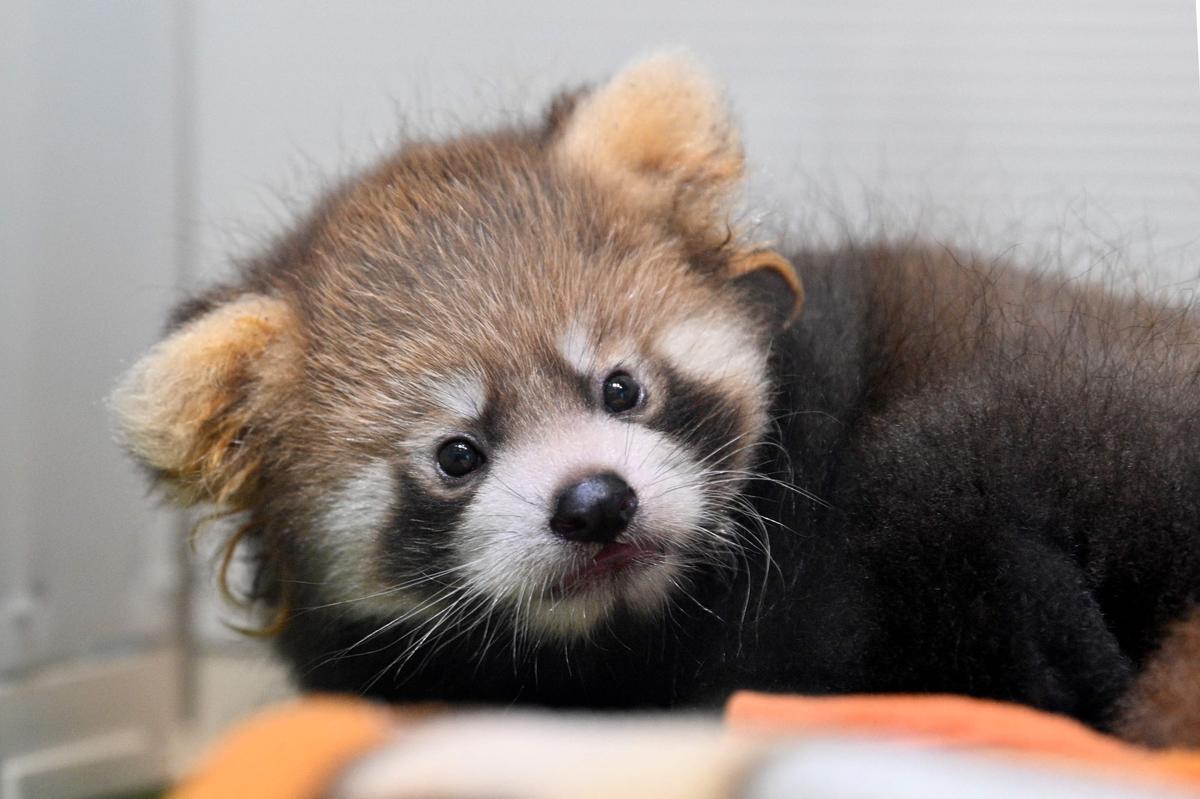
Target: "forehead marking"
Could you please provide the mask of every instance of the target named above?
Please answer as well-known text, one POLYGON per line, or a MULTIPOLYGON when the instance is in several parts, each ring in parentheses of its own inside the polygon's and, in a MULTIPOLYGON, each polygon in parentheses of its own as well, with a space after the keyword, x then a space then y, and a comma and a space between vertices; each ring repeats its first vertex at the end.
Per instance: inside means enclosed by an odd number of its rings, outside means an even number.
POLYGON ((656 337, 656 349, 678 372, 702 383, 735 379, 754 385, 765 379, 765 354, 752 336, 732 320, 720 317, 701 318, 693 317, 669 326, 656 337))
POLYGON ((441 380, 433 380, 429 397, 434 404, 460 419, 473 419, 482 416, 486 398, 486 386, 478 376, 467 374, 461 374, 441 380))
POLYGON ((559 354, 574 371, 580 374, 588 374, 594 369, 598 355, 592 329, 589 325, 580 320, 574 320, 567 327, 560 336, 557 343, 559 354))

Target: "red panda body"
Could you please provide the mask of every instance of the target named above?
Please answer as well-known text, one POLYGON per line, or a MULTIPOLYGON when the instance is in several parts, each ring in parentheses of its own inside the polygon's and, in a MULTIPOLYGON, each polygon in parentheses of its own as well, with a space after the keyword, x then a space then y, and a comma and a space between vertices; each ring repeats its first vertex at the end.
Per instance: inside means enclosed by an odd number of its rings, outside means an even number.
POLYGON ((555 107, 543 125, 412 145, 329 195, 305 222, 231 282, 181 307, 171 334, 133 369, 115 397, 128 446, 180 502, 210 502, 244 519, 242 539, 260 562, 257 596, 280 620, 279 648, 303 686, 391 697, 617 707, 711 704, 738 688, 802 691, 955 691, 1026 702, 1157 743, 1200 735, 1195 719, 1176 718, 1168 731, 1149 710, 1180 680, 1175 644, 1200 585, 1200 471, 1197 324, 1193 314, 923 247, 855 247, 781 257, 731 220, 743 155, 716 90, 685 61, 657 57, 555 107))

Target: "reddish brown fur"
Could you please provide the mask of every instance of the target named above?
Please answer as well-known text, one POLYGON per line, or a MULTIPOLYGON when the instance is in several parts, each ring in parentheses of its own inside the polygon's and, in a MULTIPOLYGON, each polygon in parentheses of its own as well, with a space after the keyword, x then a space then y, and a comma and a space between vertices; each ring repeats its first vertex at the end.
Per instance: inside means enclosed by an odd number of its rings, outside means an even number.
POLYGON ((1172 625, 1162 645, 1145 666, 1124 701, 1121 717, 1117 725, 1118 732, 1127 739, 1152 746, 1200 746, 1200 611, 1193 611, 1191 615, 1172 625))
POLYGON ((1097 362, 1135 355, 1148 374, 1193 376, 1200 367, 1200 325, 1192 312, 1139 296, 1126 296, 1103 289, 1103 284, 1080 281, 1076 286, 1056 275, 1040 276, 1036 271, 943 248, 920 246, 877 247, 867 254, 876 266, 869 271, 871 304, 881 310, 872 320, 872 335, 888 357, 882 360, 889 373, 880 376, 878 394, 892 396, 957 375, 986 349, 1020 352, 1023 358, 1054 359, 1067 368, 1077 368, 1089 354, 1098 354, 1097 362), (1030 336, 1033 329, 1040 329, 1043 335, 1030 336))

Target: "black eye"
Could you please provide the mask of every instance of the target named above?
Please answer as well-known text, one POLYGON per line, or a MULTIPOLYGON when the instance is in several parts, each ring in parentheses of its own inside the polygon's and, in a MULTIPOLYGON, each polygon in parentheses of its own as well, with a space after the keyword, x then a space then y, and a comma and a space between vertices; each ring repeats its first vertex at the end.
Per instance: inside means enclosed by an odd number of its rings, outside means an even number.
POLYGON ((472 444, 464 439, 453 439, 444 443, 440 448, 437 454, 437 460, 440 468, 448 476, 456 478, 462 477, 479 468, 486 460, 482 453, 472 444))
POLYGON ((603 385, 603 400, 606 408, 612 413, 621 413, 636 407, 641 398, 642 392, 640 384, 629 374, 622 372, 615 372, 605 379, 603 385))

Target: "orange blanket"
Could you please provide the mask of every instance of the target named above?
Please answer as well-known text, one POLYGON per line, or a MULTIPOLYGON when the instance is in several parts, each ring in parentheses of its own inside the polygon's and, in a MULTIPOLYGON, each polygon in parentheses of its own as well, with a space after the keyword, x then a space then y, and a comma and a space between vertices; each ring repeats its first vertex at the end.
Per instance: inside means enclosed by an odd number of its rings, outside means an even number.
MULTIPOLYGON (((955 696, 861 696, 818 698, 739 693, 730 700, 725 711, 725 726, 734 733, 755 738, 778 736, 849 734, 922 741, 926 744, 1068 766, 1097 775, 1144 781, 1200 792, 1200 751, 1149 751, 1097 733, 1072 720, 1019 706, 955 696)), ((363 701, 326 697, 309 697, 263 712, 226 735, 193 773, 171 795, 177 799, 214 799, 248 795, 264 799, 316 799, 353 760, 373 750, 406 725, 417 725, 432 712, 427 708, 393 709, 363 701)))

